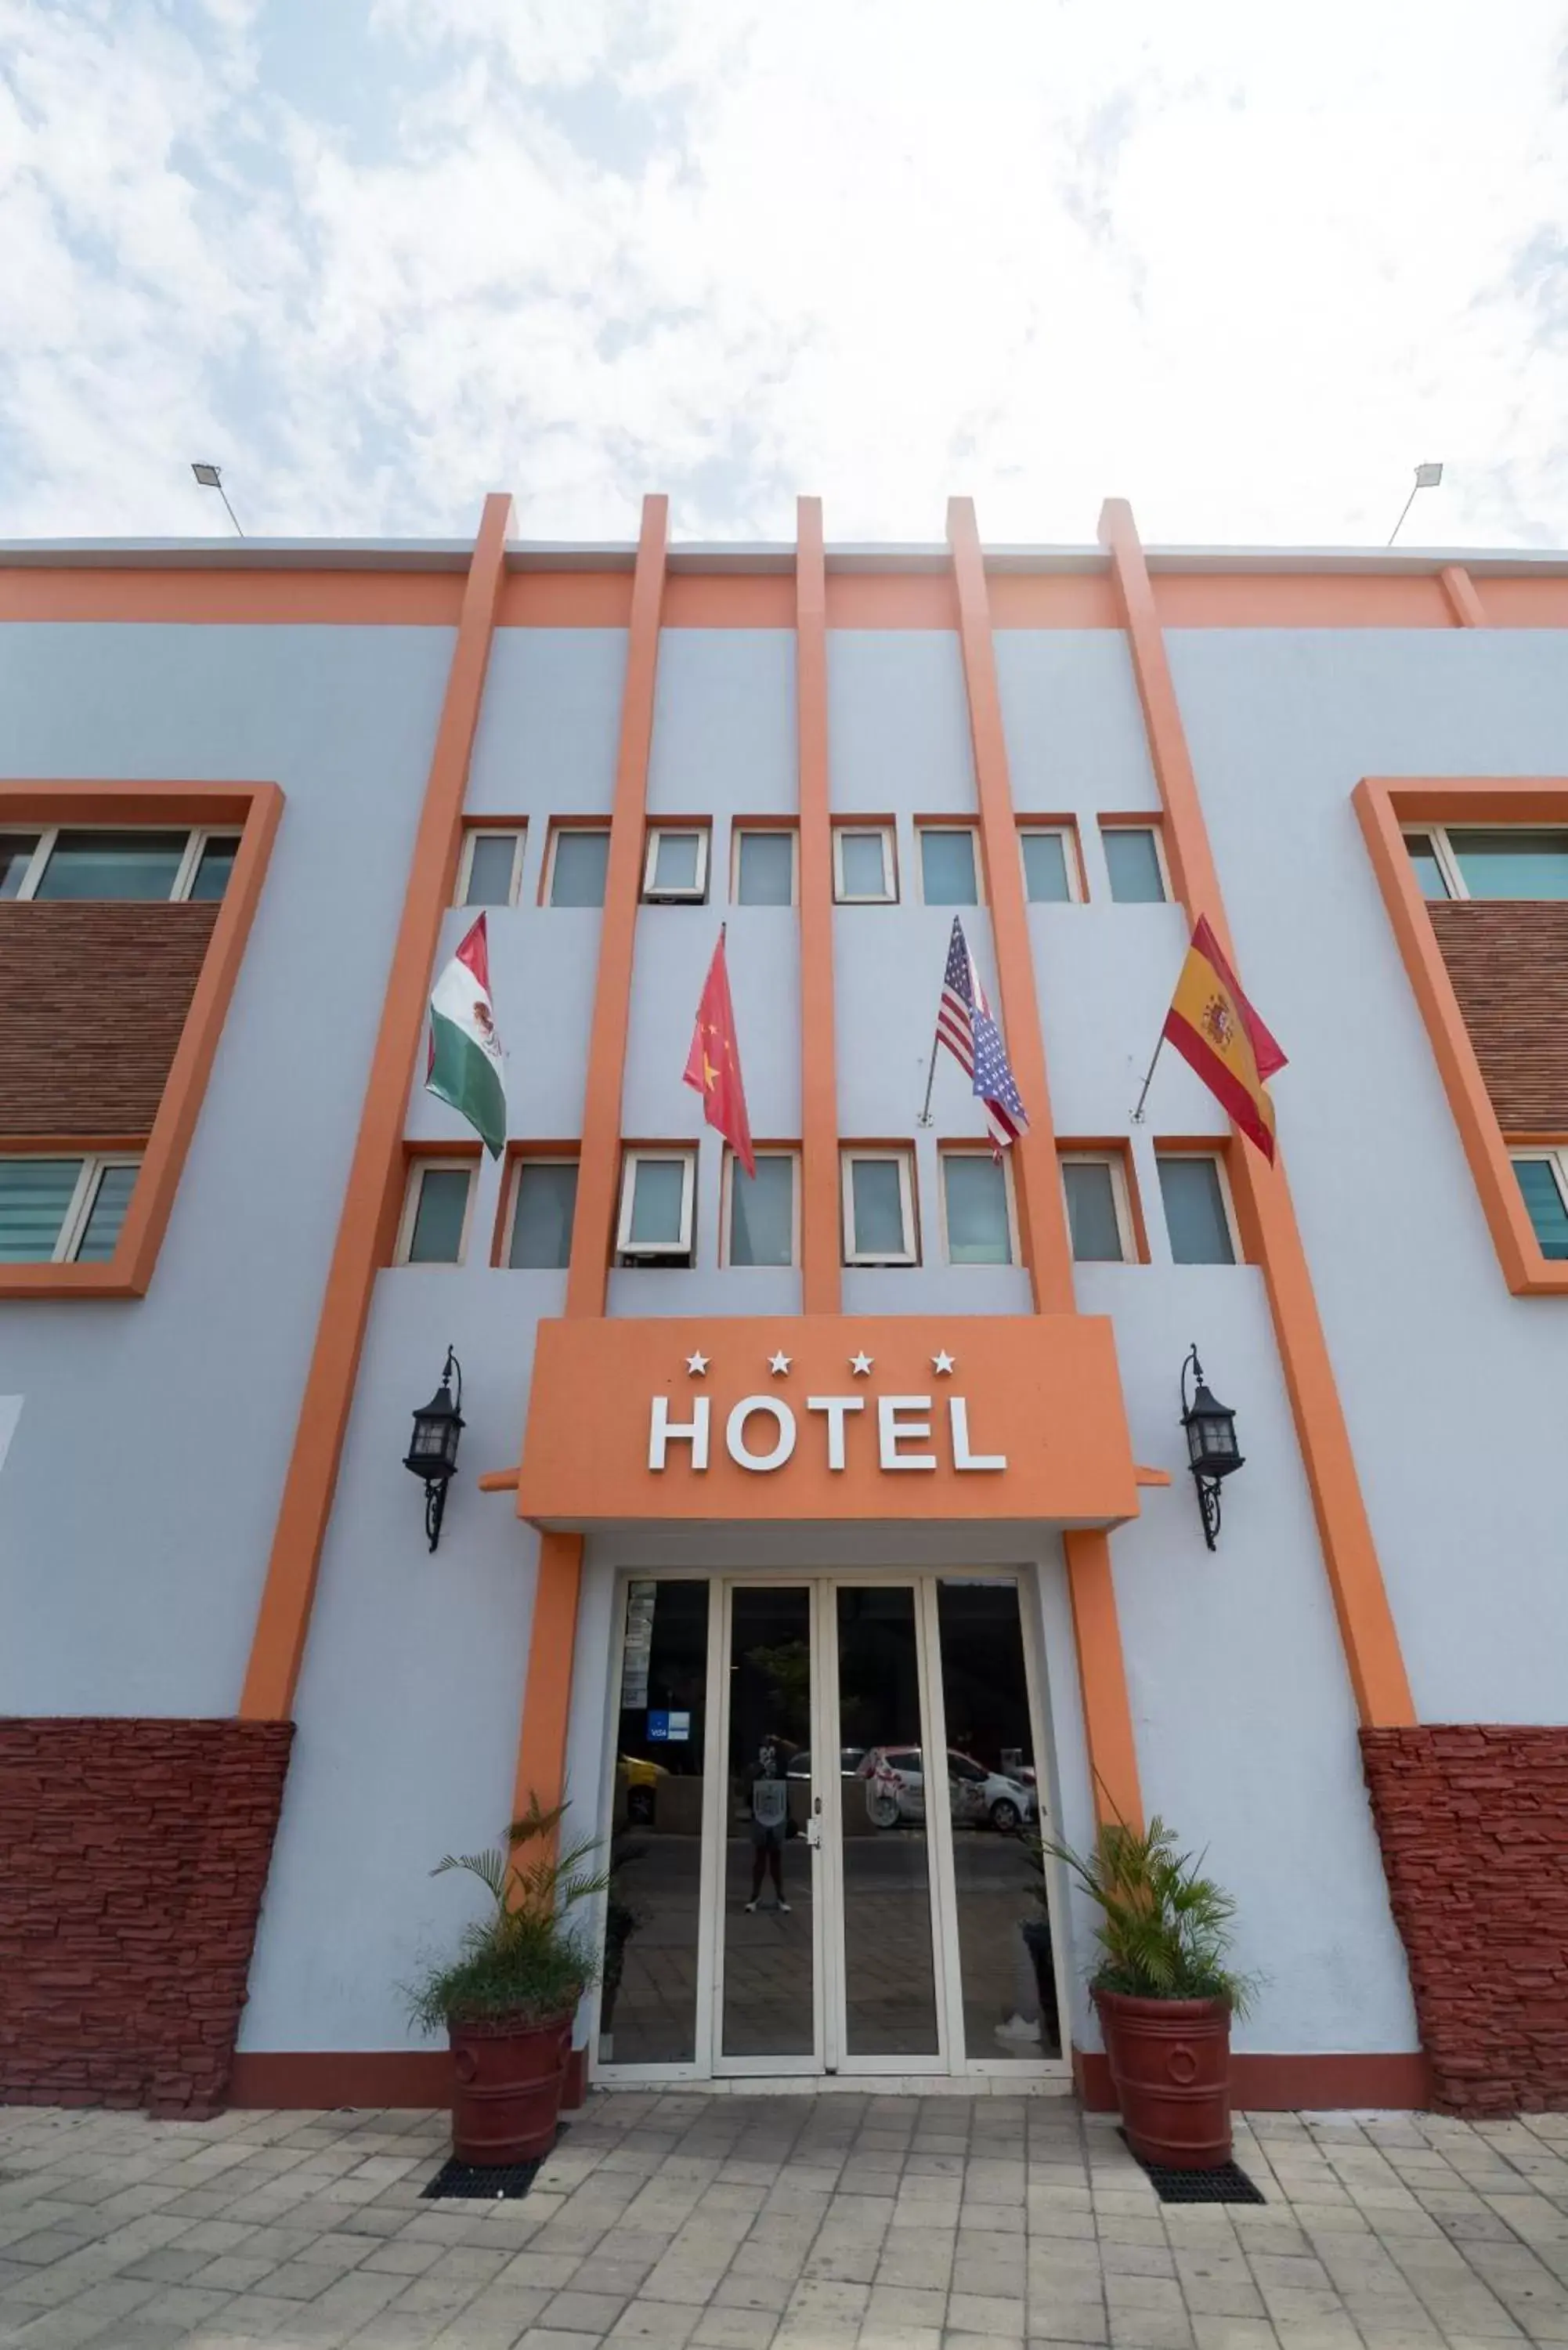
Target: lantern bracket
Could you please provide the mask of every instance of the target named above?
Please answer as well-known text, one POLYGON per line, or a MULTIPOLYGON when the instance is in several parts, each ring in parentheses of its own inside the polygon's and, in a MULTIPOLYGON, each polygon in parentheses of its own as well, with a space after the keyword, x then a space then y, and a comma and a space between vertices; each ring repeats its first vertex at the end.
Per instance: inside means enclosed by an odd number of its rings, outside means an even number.
POLYGON ((1189 1461, 1197 1492, 1206 1545, 1214 1553, 1221 1522, 1221 1487, 1223 1477, 1244 1464, 1234 1446, 1233 1416, 1208 1393, 1197 1348, 1194 1343, 1183 1362, 1180 1376, 1181 1423, 1189 1437, 1189 1452, 1194 1452, 1193 1424, 1221 1418, 1230 1430, 1229 1451, 1211 1460, 1195 1456, 1189 1461))
POLYGON ((430 1551, 433 1554, 438 1546, 443 1519, 447 1489, 455 1471, 457 1442, 464 1424, 462 1416, 462 1378, 461 1366, 450 1343, 436 1395, 422 1411, 415 1414, 415 1443, 403 1465, 422 1480, 425 1500, 425 1525, 430 1551), (421 1425, 433 1421, 450 1430, 450 1440, 442 1451, 434 1451, 420 1443, 421 1425))

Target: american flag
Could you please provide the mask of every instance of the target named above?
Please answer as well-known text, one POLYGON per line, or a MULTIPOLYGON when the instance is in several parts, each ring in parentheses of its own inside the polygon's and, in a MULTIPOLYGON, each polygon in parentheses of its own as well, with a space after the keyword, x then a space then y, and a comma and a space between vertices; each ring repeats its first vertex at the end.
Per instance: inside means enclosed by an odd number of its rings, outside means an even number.
POLYGON ((989 1006, 959 919, 955 917, 942 985, 936 1031, 937 1043, 946 1046, 971 1079, 974 1095, 982 1101, 997 1154, 1028 1129, 1028 1120, 998 1029, 989 1006))

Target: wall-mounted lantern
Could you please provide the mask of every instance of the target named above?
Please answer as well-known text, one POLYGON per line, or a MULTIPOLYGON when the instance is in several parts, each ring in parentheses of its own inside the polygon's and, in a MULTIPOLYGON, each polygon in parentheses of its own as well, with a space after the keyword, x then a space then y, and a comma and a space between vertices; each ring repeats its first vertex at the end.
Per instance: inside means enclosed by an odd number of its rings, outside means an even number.
POLYGON ((1195 1344, 1183 1364, 1181 1375, 1182 1424, 1188 1438, 1190 1468, 1197 1489, 1207 1545, 1214 1551, 1220 1523, 1220 1485, 1223 1479, 1244 1464, 1236 1440, 1233 1411, 1218 1402, 1207 1387, 1195 1344), (1189 1372, 1192 1375, 1192 1393, 1189 1396, 1189 1372))
POLYGON ((449 1347, 439 1388, 430 1402, 413 1414, 413 1433, 404 1466, 424 1482, 429 1546, 432 1554, 438 1546, 448 1482, 455 1472, 460 1435, 464 1424, 461 1414, 462 1372, 453 1350, 449 1347), (456 1396, 454 1401, 452 1382, 456 1378, 456 1396))

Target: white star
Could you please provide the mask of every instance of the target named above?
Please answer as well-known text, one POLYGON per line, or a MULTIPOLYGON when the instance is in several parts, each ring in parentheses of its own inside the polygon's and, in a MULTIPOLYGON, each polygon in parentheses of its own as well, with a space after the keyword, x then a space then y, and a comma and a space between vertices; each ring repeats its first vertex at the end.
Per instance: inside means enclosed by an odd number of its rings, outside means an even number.
POLYGON ((862 1351, 850 1358, 850 1367, 855 1376, 868 1376, 871 1370, 873 1358, 862 1351))
POLYGON ((777 1351, 769 1359, 770 1371, 775 1376, 787 1374, 790 1368, 790 1357, 781 1351, 777 1351))
POLYGON ((704 1375, 708 1368, 710 1357, 699 1351, 693 1353, 687 1357, 687 1367, 690 1377, 704 1375))
POLYGON ((950 1375, 954 1367, 954 1358, 944 1348, 932 1357, 934 1372, 939 1376, 950 1375))

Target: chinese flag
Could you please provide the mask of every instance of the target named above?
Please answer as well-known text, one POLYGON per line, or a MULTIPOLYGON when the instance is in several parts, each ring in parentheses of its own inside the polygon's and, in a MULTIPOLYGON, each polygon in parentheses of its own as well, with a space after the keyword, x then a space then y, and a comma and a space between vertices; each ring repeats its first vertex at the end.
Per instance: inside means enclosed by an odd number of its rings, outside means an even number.
POLYGON ((1163 1032, 1241 1128, 1272 1164, 1275 1158, 1274 1111, 1265 1086, 1267 1078, 1286 1065, 1286 1056, 1244 995, 1206 920, 1199 918, 1163 1032))
POLYGON ((749 1177, 754 1177, 755 1168, 722 930, 700 1001, 692 1041, 683 1081, 702 1095, 706 1122, 721 1133, 732 1146, 749 1177))

